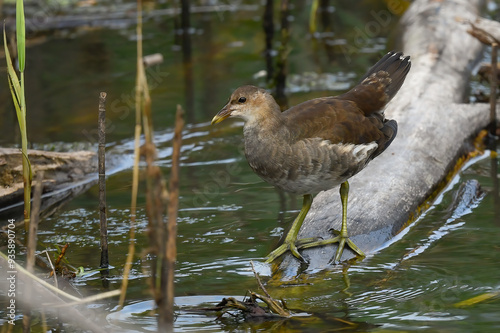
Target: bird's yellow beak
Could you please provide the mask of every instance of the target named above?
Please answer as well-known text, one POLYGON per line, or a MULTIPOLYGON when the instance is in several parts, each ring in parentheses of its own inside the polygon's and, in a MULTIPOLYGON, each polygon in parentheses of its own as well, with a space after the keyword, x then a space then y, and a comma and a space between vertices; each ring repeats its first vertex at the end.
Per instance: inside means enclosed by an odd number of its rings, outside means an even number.
POLYGON ((228 105, 227 105, 219 111, 214 117, 211 122, 212 126, 213 125, 223 121, 231 115, 231 111, 229 109, 228 105))

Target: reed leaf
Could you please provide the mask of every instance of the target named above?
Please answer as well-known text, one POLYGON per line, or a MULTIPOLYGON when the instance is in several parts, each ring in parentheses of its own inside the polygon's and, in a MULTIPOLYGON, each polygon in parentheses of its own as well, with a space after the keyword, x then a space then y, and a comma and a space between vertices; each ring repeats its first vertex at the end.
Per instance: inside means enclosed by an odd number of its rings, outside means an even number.
POLYGON ((13 66, 8 46, 7 45, 7 41, 5 29, 5 24, 4 22, 3 33, 4 45, 7 67, 7 71, 9 79, 9 81, 14 90, 15 96, 13 93, 13 99, 17 100, 18 106, 19 104, 19 97, 21 92, 21 88, 17 74, 13 66))
POLYGON ((11 92, 21 132, 25 130, 24 126, 23 115, 20 103, 20 99, 19 97, 21 93, 21 88, 17 74, 13 66, 11 59, 9 50, 6 42, 5 23, 4 25, 4 29, 3 33, 5 54, 6 56, 7 68, 9 87, 11 92))
POLYGON ((16 23, 17 45, 18 53, 19 71, 24 73, 25 63, 25 20, 23 0, 16 0, 16 23))
POLYGON ((31 193, 32 171, 28 156, 28 145, 26 119, 26 107, 24 91, 25 46, 25 27, 24 8, 22 0, 17 0, 16 5, 16 18, 18 58, 20 74, 20 80, 17 74, 12 63, 10 53, 8 48, 5 27, 5 22, 3 33, 9 85, 18 120, 21 136, 22 165, 23 171, 24 195, 24 217, 25 231, 28 232, 31 212, 31 193))
POLYGON ((16 111, 17 116, 19 125, 21 130, 22 130, 23 126, 22 127, 23 122, 21 120, 22 115, 20 106, 18 101, 16 97, 16 93, 14 91, 12 81, 9 75, 9 86, 12 96, 14 104, 16 111))

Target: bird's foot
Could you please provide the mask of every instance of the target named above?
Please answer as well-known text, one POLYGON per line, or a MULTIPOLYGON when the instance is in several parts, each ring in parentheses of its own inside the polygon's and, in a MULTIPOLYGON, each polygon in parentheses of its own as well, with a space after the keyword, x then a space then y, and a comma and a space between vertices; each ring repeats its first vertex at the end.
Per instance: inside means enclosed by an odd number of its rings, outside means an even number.
POLYGON ((297 247, 298 249, 302 249, 315 247, 327 245, 337 243, 339 243, 334 259, 334 262, 339 262, 343 252, 346 245, 354 252, 361 257, 365 257, 364 252, 357 247, 349 238, 347 235, 342 235, 342 232, 335 231, 339 235, 330 239, 315 241, 305 242, 301 242, 304 241, 299 239, 297 247))
MULTIPOLYGON (((298 248, 295 241, 289 241, 285 240, 285 242, 280 246, 269 254, 267 258, 266 263, 270 263, 288 251, 289 251, 297 258, 303 263, 307 263, 307 260, 298 252, 298 248)), ((300 244, 300 240, 296 242, 300 244)))
POLYGON ((309 263, 299 252, 296 244, 297 240, 297 236, 304 219, 308 212, 312 203, 312 197, 309 193, 303 196, 303 205, 301 210, 292 225, 282 245, 268 255, 268 260, 267 258, 266 263, 270 263, 286 252, 289 251, 297 258, 303 263, 309 263))

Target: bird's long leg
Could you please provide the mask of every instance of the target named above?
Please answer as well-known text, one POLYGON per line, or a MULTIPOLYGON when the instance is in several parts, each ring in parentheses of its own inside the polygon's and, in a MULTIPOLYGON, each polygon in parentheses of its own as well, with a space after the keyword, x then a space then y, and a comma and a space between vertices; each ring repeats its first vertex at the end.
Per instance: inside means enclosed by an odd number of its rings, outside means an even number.
POLYGON ((348 199, 349 185, 347 181, 343 182, 340 188, 340 193, 342 204, 342 226, 340 231, 338 235, 331 239, 310 242, 298 245, 298 248, 301 249, 314 247, 326 245, 328 244, 339 243, 334 260, 336 262, 340 261, 344 248, 346 244, 356 253, 363 258, 366 255, 349 239, 347 231, 347 203, 348 199))
POLYGON ((340 193, 342 204, 342 225, 340 233, 341 234, 336 237, 340 237, 340 240, 334 260, 336 262, 338 262, 343 252, 345 243, 355 252, 359 255, 363 257, 366 255, 349 239, 347 231, 347 209, 348 199, 349 185, 347 181, 343 182, 340 188, 340 193))
POLYGON ((283 254, 289 250, 296 257, 301 261, 306 262, 306 261, 300 254, 295 243, 300 229, 305 217, 310 209, 312 202, 312 195, 307 194, 303 196, 303 203, 302 208, 292 225, 291 228, 286 237, 283 244, 269 254, 266 263, 270 263, 283 254))

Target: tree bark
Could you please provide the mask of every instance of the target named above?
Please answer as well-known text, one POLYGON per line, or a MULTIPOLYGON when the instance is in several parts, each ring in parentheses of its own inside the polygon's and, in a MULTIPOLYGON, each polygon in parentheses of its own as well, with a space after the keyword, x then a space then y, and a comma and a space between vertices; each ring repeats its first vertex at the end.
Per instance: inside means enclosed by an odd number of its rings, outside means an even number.
MULTIPOLYGON (((28 150, 34 180, 38 171, 44 171, 45 177, 43 181, 44 193, 42 197, 41 213, 46 213, 93 185, 97 179, 97 155, 93 152, 85 151, 66 153, 33 150, 28 150)), ((22 219, 23 209, 23 183, 21 163, 21 153, 19 149, 7 148, 0 148, 0 221, 5 221, 9 218, 22 219)))

